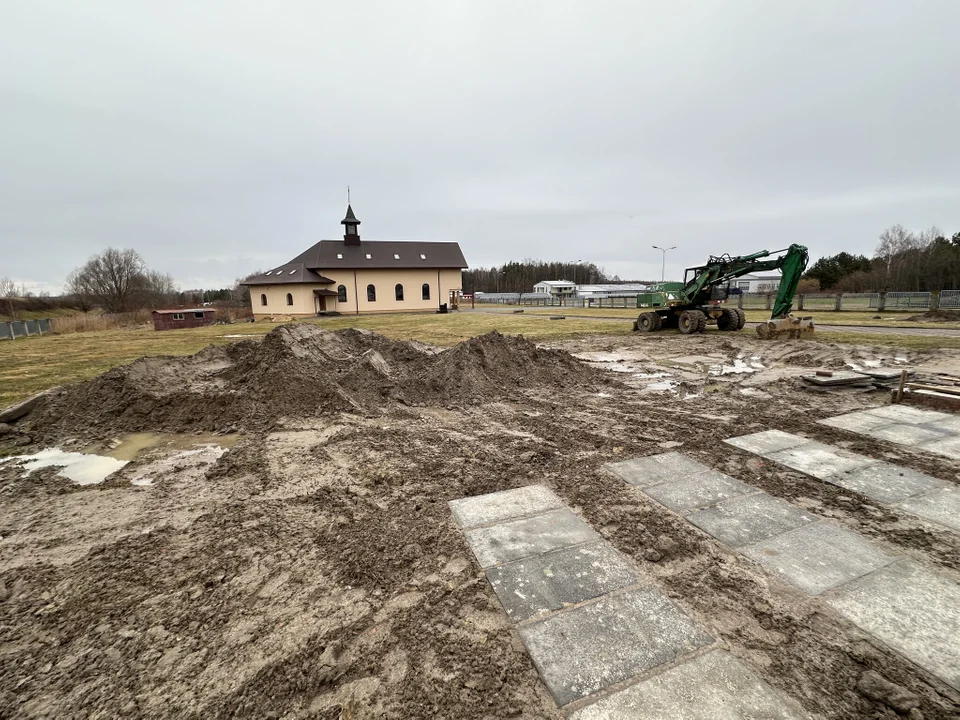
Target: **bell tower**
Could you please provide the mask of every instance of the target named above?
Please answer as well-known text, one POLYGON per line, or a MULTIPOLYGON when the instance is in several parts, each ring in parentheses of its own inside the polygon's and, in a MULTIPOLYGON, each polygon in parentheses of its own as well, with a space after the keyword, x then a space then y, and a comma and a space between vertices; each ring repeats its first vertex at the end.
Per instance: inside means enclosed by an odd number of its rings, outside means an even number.
POLYGON ((358 246, 361 244, 358 229, 360 222, 356 217, 349 203, 345 217, 341 222, 344 227, 344 245, 358 246))

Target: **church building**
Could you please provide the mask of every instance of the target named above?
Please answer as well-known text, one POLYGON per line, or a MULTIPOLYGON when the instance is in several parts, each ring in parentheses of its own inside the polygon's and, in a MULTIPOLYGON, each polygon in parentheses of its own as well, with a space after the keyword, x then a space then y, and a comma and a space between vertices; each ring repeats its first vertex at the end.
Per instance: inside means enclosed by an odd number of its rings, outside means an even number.
POLYGON ((461 272, 468 266, 457 242, 361 241, 358 227, 360 223, 349 204, 342 223, 344 227, 343 240, 321 240, 285 264, 243 281, 249 288, 255 320, 279 315, 307 317, 327 312, 346 314, 423 311, 438 310, 442 304, 447 304, 460 293, 462 286, 461 272))

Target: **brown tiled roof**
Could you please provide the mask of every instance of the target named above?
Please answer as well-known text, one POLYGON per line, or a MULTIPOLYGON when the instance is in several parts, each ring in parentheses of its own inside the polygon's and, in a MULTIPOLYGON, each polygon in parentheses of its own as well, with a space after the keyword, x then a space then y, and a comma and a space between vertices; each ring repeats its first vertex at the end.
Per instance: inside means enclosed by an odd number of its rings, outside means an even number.
POLYGON ((186 308, 154 310, 152 313, 157 314, 189 313, 200 312, 211 313, 215 313, 216 309, 209 307, 202 307, 200 308, 186 308))
POLYGON ((350 269, 372 269, 449 268, 464 269, 468 266, 458 243, 452 242, 390 241, 361 241, 359 245, 345 245, 343 241, 322 240, 291 261, 291 263, 302 263, 308 268, 319 270, 350 269))
POLYGON ((265 285, 298 283, 321 284, 331 284, 335 281, 321 275, 316 271, 342 269, 407 269, 416 268, 439 269, 463 269, 469 267, 457 242, 382 241, 361 241, 359 245, 347 245, 341 240, 321 240, 301 254, 282 266, 245 280, 241 285, 265 285))
POLYGON ((321 275, 306 267, 298 258, 284 265, 243 281, 241 285, 295 284, 301 283, 318 284, 332 284, 334 281, 321 275))

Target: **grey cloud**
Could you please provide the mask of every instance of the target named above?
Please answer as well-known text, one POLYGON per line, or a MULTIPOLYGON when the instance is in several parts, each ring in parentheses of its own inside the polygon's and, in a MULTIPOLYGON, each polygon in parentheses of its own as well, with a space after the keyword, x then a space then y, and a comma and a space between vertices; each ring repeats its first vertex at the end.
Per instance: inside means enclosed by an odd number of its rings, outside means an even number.
POLYGON ((749 252, 803 241, 814 255, 840 250, 871 253, 879 233, 890 224, 960 230, 960 188, 954 167, 960 144, 954 125, 960 114, 960 49, 955 42, 960 6, 950 1, 699 2, 483 3, 465 2, 249 3, 218 1, 65 3, 36 0, 0 8, 0 274, 53 287, 90 255, 109 245, 138 248, 153 268, 172 273, 183 286, 228 284, 238 275, 285 261, 321 237, 337 237, 349 182, 365 238, 459 240, 474 267, 530 257, 591 260, 624 277, 658 277, 659 257, 650 244, 680 245, 668 258, 668 274, 713 252, 749 252))

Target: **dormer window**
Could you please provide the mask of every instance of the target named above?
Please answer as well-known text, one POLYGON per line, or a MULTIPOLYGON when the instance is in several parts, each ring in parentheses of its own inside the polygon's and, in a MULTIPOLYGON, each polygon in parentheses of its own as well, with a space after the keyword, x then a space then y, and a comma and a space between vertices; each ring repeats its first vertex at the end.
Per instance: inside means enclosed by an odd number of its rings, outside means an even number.
POLYGON ((368 253, 365 256, 367 260, 371 260, 372 259, 372 255, 368 253))
POLYGON ((343 254, 338 252, 336 256, 338 260, 342 260, 343 258, 343 254))
POLYGON ((395 260, 399 260, 400 259, 400 255, 398 254, 394 254, 394 258, 395 260))
POLYGON ((264 274, 268 276, 272 274, 272 271, 268 271, 264 274))
POLYGON ((426 255, 424 254, 420 254, 420 259, 422 260, 426 260, 426 255))

